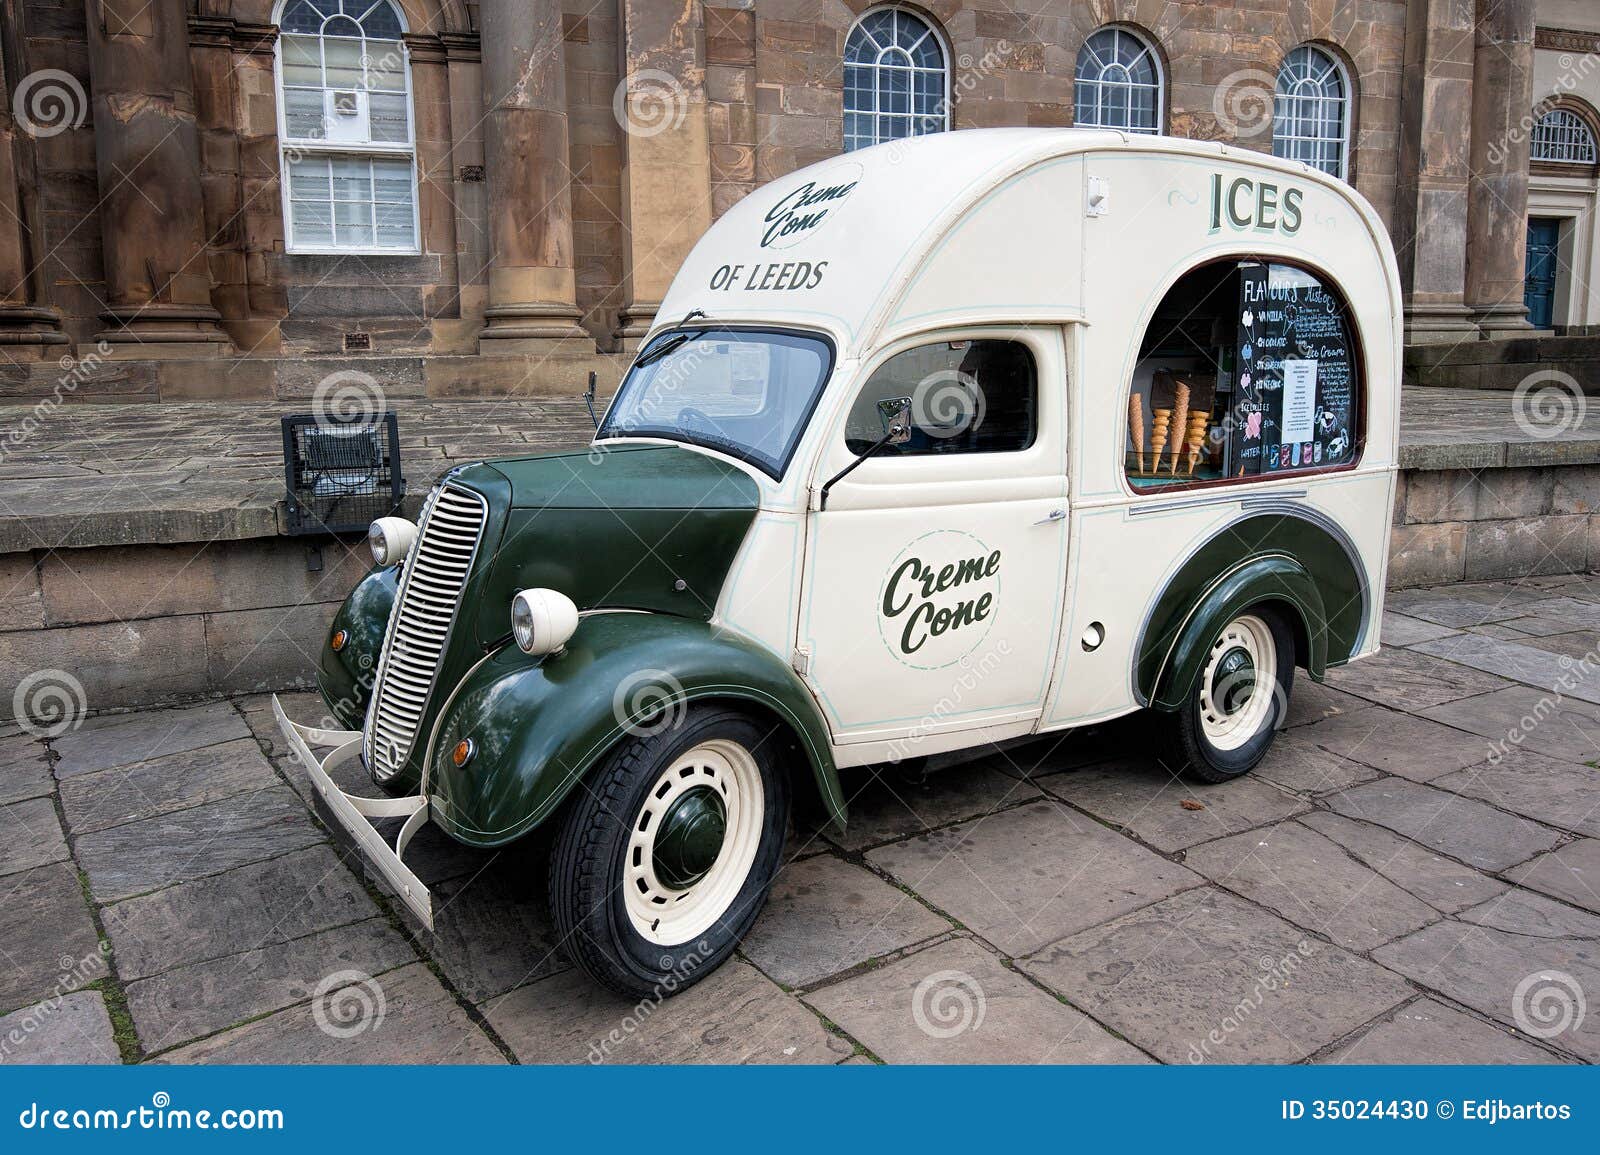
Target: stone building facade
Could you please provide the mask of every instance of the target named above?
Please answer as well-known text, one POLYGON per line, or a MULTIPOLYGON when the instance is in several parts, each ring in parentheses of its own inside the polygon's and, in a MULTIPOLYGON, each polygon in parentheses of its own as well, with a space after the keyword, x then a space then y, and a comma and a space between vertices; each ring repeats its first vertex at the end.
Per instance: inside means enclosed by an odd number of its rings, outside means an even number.
POLYGON ((1127 62, 1106 58, 1085 74, 1086 52, 1132 51, 1156 131, 1271 151, 1288 139, 1274 116, 1274 83, 1303 61, 1341 102, 1335 132, 1309 142, 1377 207, 1400 251, 1411 340, 1458 342, 1523 333, 1528 204, 1559 219, 1555 326, 1600 324, 1600 300, 1586 289, 1600 256, 1592 220, 1597 169, 1531 163, 1535 100, 1553 96, 1584 119, 1600 101, 1600 12, 1590 0, 926 0, 918 5, 846 0, 0 0, 0 394, 27 396, 56 387, 63 354, 92 361, 73 388, 104 399, 304 397, 342 367, 370 374, 393 396, 576 392, 589 369, 612 382, 695 236, 759 183, 841 151, 863 105, 845 60, 863 48, 861 25, 892 9, 932 36, 919 58, 941 128, 1073 125, 1127 62))

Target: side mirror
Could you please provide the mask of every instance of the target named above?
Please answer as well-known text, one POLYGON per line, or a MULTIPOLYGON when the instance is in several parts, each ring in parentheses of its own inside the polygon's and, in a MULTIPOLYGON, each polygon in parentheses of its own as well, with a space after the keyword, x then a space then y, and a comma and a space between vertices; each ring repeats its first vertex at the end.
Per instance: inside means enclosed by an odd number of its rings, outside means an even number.
POLYGON ((909 396, 883 399, 876 403, 885 432, 883 444, 895 446, 906 444, 910 440, 912 431, 912 400, 909 396))

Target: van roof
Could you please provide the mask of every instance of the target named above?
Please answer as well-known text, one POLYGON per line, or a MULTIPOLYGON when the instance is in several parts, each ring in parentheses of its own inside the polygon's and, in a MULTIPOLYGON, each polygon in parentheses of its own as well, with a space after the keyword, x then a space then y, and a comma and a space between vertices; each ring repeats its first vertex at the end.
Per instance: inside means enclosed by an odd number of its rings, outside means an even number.
POLYGON ((1163 238, 1159 249, 1176 261, 1225 245, 1270 255, 1300 256, 1325 268, 1341 262, 1371 289, 1391 280, 1398 312, 1398 283, 1388 234, 1370 205, 1350 186, 1304 164, 1218 143, 1096 129, 971 129, 925 135, 840 155, 773 180, 728 210, 704 235, 683 264, 657 315, 658 326, 671 326, 697 308, 711 320, 808 324, 830 331, 847 357, 903 327, 915 327, 936 316, 1038 321, 1088 319, 1109 269, 1089 266, 1091 254, 1121 235, 1132 249, 1147 249, 1152 233, 1163 238), (1218 196, 1242 178, 1229 214, 1220 217, 1218 196), (1293 188, 1295 229, 1278 198, 1293 188), (1254 215, 1241 229, 1241 205, 1254 215))

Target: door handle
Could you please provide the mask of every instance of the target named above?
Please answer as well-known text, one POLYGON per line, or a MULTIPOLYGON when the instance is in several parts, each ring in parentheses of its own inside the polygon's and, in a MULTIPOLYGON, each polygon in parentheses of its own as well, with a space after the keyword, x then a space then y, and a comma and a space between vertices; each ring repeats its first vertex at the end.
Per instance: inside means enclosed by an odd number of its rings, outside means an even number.
POLYGON ((1043 525, 1062 520, 1066 517, 1066 510, 1058 508, 1050 511, 1046 517, 1034 523, 1036 525, 1043 525))

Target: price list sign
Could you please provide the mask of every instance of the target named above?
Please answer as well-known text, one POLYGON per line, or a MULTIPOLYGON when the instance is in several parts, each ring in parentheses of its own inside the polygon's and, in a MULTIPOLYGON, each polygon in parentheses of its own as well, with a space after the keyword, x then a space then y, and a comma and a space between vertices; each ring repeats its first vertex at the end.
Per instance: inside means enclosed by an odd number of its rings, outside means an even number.
POLYGON ((1350 460, 1353 450, 1353 368, 1349 334, 1340 301, 1310 274, 1287 266, 1251 264, 1240 267, 1237 375, 1230 414, 1229 475, 1240 476, 1337 464, 1350 460))

